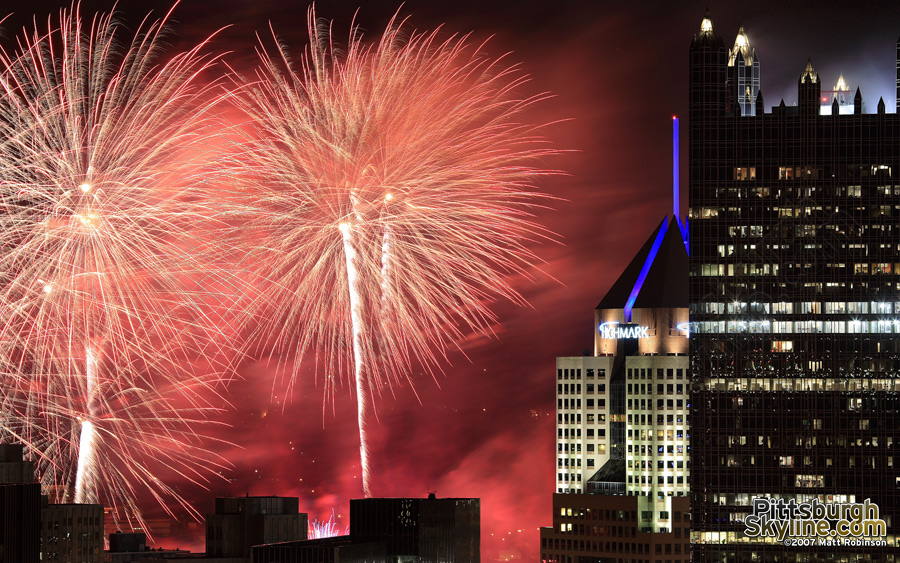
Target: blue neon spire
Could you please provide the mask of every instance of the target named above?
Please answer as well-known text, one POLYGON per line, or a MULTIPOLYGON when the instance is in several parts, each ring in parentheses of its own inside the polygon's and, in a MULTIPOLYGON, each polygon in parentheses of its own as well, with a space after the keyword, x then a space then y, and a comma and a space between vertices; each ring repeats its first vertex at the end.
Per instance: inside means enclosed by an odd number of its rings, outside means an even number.
POLYGON ((679 181, 679 122, 677 117, 673 115, 673 203, 673 214, 676 219, 680 217, 680 204, 679 181))
POLYGON ((686 250, 689 256, 688 231, 686 222, 682 223, 680 216, 680 191, 679 178, 680 174, 679 163, 679 121, 677 117, 673 115, 673 210, 673 214, 686 250))
POLYGON ((665 217, 650 250, 625 305, 624 310, 625 322, 631 322, 631 314, 633 306, 658 252, 667 231, 669 218, 665 217))

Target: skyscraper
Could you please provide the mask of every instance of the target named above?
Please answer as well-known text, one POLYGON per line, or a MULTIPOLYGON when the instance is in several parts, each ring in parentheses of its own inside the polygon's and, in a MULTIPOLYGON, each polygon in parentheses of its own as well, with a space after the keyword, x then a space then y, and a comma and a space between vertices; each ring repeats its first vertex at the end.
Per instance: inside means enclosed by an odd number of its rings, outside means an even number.
MULTIPOLYGON (((820 115, 821 80, 811 61, 798 61, 798 106, 781 104, 766 113, 761 90, 752 101, 754 113, 733 101, 728 49, 707 15, 690 45, 689 96, 690 289, 692 406, 692 516, 695 561, 894 561, 898 553, 895 537, 900 521, 900 466, 894 456, 900 435, 900 121, 880 100, 875 114, 862 114, 862 93, 856 90, 852 115, 820 115), (754 499, 850 506, 872 499, 886 525, 886 533, 866 534, 870 542, 809 544, 748 535, 754 499)), ((803 516, 793 513, 784 520, 800 520, 803 516)), ((898 82, 900 86, 900 48, 898 44, 898 82)), ((807 530, 798 536, 817 539, 807 530)))
POLYGON ((554 496, 553 527, 541 528, 541 558, 543 562, 570 563, 581 561, 687 561, 689 557, 689 433, 688 324, 688 261, 683 223, 676 216, 663 219, 594 311, 594 356, 556 358, 557 407, 557 492, 554 496))

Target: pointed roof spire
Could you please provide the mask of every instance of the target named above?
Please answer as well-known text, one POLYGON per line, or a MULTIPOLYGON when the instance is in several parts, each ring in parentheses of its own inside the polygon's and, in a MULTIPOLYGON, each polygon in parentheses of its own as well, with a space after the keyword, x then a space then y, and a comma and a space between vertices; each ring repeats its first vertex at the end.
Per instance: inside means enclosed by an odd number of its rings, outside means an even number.
POLYGON ((713 25, 710 16, 709 8, 707 7, 704 18, 701 22, 700 33, 702 34, 713 33, 713 25))
POLYGON ((839 91, 844 92, 849 91, 849 87, 846 82, 841 72, 834 88, 835 91, 839 91))
POLYGON ((749 39, 742 25, 741 26, 735 39, 734 47, 729 52, 729 66, 735 66, 737 57, 740 56, 742 61, 748 66, 752 66, 755 52, 750 45, 749 39))
POLYGON ((749 40, 747 36, 743 26, 741 26, 736 37, 735 43, 735 47, 739 47, 743 48, 749 46, 749 40))
POLYGON ((801 83, 806 83, 808 78, 811 83, 816 83, 818 80, 818 76, 815 70, 812 65, 811 58, 810 57, 803 73, 801 76, 801 83))
POLYGON ((885 104, 883 98, 884 97, 881 97, 878 104, 877 109, 878 114, 884 114, 885 112, 885 104))

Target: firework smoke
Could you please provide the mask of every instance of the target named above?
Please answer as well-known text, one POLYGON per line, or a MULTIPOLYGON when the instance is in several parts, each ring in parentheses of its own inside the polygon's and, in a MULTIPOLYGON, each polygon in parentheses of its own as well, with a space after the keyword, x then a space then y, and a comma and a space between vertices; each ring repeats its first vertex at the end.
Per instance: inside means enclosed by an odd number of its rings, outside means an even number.
POLYGON ((548 233, 533 222, 531 212, 542 196, 533 190, 533 181, 549 172, 538 167, 539 158, 552 153, 530 127, 517 121, 522 110, 537 100, 517 98, 514 92, 524 81, 520 73, 470 47, 466 36, 441 40, 437 33, 409 33, 393 20, 377 44, 367 46, 354 28, 345 47, 335 48, 328 23, 318 23, 312 10, 309 14, 310 47, 295 65, 283 47, 271 54, 263 48, 256 82, 236 91, 236 105, 249 117, 248 138, 235 150, 234 169, 253 204, 243 212, 242 235, 255 228, 266 236, 267 256, 260 261, 270 282, 270 340, 299 358, 314 351, 317 368, 325 373, 329 389, 340 376, 352 377, 356 393, 364 492, 371 495, 371 469, 365 426, 376 397, 391 385, 408 380, 413 364, 432 372, 446 359, 447 350, 470 331, 488 333, 494 317, 489 304, 499 296, 521 304, 523 299, 507 281, 512 274, 528 276, 535 258, 528 246, 548 233))
POLYGON ((171 513, 173 500, 192 510, 158 474, 158 469, 198 483, 221 466, 218 458, 203 448, 198 430, 212 410, 224 405, 217 393, 222 378, 213 369, 192 371, 188 361, 212 362, 221 340, 204 309, 195 242, 206 226, 197 217, 213 216, 203 178, 205 154, 199 143, 212 118, 206 110, 211 86, 199 84, 199 76, 216 60, 203 54, 203 45, 164 61, 161 50, 166 19, 144 23, 129 38, 106 14, 84 24, 77 8, 61 11, 57 27, 21 35, 17 52, 0 51, 0 315, 0 438, 22 441, 37 464, 43 487, 55 502, 102 502, 134 525, 143 523, 136 496, 145 490, 171 513))

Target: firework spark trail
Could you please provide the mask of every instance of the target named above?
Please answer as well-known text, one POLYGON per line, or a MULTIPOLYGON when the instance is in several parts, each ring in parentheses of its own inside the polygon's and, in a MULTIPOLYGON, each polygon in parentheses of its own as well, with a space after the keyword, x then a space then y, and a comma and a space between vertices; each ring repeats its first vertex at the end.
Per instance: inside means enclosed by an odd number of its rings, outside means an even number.
POLYGON ((160 475, 160 471, 200 485, 224 463, 203 444, 209 416, 226 405, 220 394, 225 366, 219 362, 224 340, 205 305, 204 281, 216 284, 222 279, 201 262, 195 240, 210 240, 215 217, 214 199, 206 181, 209 153, 200 143, 215 120, 209 111, 214 85, 201 83, 201 76, 217 59, 205 54, 205 44, 163 59, 164 30, 169 14, 157 22, 145 20, 130 37, 106 14, 84 23, 77 6, 60 12, 58 27, 22 33, 17 52, 0 51, 0 267, 0 438, 22 441, 35 461, 45 490, 56 502, 102 502, 130 524, 144 527, 137 496, 151 495, 170 515, 176 505, 198 515, 160 475), (212 365, 195 370, 192 362, 212 365))
POLYGON ((96 503, 97 499, 94 485, 95 473, 99 469, 95 468, 96 458, 94 454, 95 446, 95 438, 93 424, 93 420, 97 415, 94 398, 97 388, 98 381, 96 360, 92 350, 90 346, 85 349, 86 359, 86 378, 87 390, 85 400, 87 404, 87 414, 89 418, 80 421, 80 433, 75 484, 75 503, 96 503))
POLYGON ((466 36, 440 40, 438 33, 410 33, 394 20, 377 43, 367 46, 354 28, 346 46, 334 48, 328 23, 319 23, 309 10, 310 45, 296 66, 283 47, 273 53, 260 48, 261 65, 253 82, 234 72, 236 107, 249 117, 242 143, 233 150, 231 169, 249 197, 241 210, 241 235, 252 242, 254 229, 267 238, 262 250, 250 251, 270 282, 266 312, 269 329, 259 328, 260 339, 295 357, 294 378, 305 353, 315 354, 316 368, 325 372, 327 394, 342 376, 352 380, 356 392, 364 492, 371 495, 367 419, 377 397, 391 385, 407 383, 414 364, 433 374, 447 358, 447 352, 472 331, 488 335, 495 318, 489 306, 498 297, 525 303, 508 281, 512 275, 528 278, 536 259, 528 246, 553 236, 533 221, 533 212, 546 198, 534 190, 534 181, 551 172, 539 167, 540 159, 555 152, 536 133, 536 127, 519 123, 520 113, 539 98, 518 99, 513 92, 525 81, 519 72, 469 46, 466 36))

